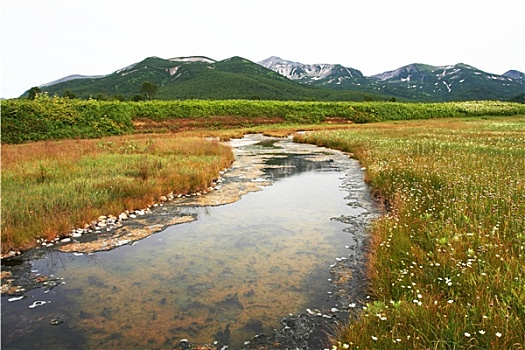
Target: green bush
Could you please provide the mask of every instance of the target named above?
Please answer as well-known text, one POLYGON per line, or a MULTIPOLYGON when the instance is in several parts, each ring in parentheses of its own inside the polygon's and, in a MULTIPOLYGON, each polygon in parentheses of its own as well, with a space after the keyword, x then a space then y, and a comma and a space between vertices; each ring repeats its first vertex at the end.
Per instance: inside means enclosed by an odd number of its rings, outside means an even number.
POLYGON ((94 138, 111 135, 119 135, 133 132, 131 104, 113 101, 73 100, 67 98, 51 97, 44 94, 38 96, 33 100, 7 100, 1 102, 2 114, 2 143, 18 143, 51 139, 80 138, 94 138))
POLYGON ((424 119, 433 118, 491 115, 512 115, 525 114, 525 106, 517 103, 507 103, 492 101, 433 103, 364 102, 315 102, 279 101, 226 100, 186 100, 182 101, 152 101, 133 103, 133 117, 161 121, 169 119, 222 116, 264 117, 279 117, 284 118, 288 121, 298 121, 304 123, 314 123, 323 121, 326 117, 341 117, 359 123, 364 123, 391 120, 424 119))
POLYGON ((525 115, 525 104, 489 101, 435 103, 362 102, 320 102, 233 100, 187 100, 126 102, 114 101, 74 100, 56 97, 51 98, 44 94, 40 94, 33 100, 10 100, 2 101, 2 143, 17 143, 49 139, 78 138, 93 138, 111 135, 117 135, 134 132, 132 119, 147 119, 160 122, 180 118, 212 118, 216 116, 230 116, 246 118, 265 117, 283 118, 286 123, 303 124, 314 124, 322 122, 327 118, 342 118, 355 123, 366 123, 393 120, 423 119, 448 117, 525 115))

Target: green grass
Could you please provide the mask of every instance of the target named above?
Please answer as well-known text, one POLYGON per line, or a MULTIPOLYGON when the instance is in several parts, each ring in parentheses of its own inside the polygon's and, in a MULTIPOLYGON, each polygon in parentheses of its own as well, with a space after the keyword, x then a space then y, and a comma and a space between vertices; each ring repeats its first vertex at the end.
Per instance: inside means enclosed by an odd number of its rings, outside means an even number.
POLYGON ((361 316, 340 332, 334 342, 335 348, 366 349, 408 348, 413 349, 522 349, 525 339, 525 202, 525 117, 508 118, 456 119, 387 123, 354 126, 347 130, 312 133, 299 137, 302 141, 353 152, 367 169, 367 178, 374 192, 386 205, 388 212, 373 224, 368 271, 371 298, 361 316))
POLYGON ((41 237, 50 240, 94 220, 101 215, 117 215, 125 210, 142 209, 158 201, 159 197, 168 193, 183 194, 207 189, 212 180, 218 177, 219 171, 229 166, 233 159, 233 154, 228 147, 199 138, 168 135, 158 135, 154 138, 143 136, 131 136, 92 140, 49 141, 17 145, 3 145, 2 150, 2 201, 1 214, 2 252, 33 246, 36 238, 41 237))
POLYGON ((525 115, 525 105, 517 103, 508 103, 493 101, 434 103, 355 102, 303 102, 297 101, 201 100, 130 102, 83 100, 73 100, 55 97, 51 98, 44 94, 33 101, 27 100, 11 100, 1 101, 2 117, 2 143, 19 143, 42 140, 76 138, 95 138, 113 135, 121 135, 139 132, 179 130, 181 125, 219 129, 262 125, 270 123, 299 124, 326 123, 331 117, 354 123, 365 123, 392 120, 402 120, 499 115, 525 115), (140 129, 139 124, 146 126, 140 129))
POLYGON ((435 104, 235 101, 183 101, 132 103, 89 101, 71 101, 53 98, 40 101, 2 101, 2 251, 33 244, 36 237, 52 238, 108 213, 117 214, 126 209, 143 208, 169 192, 185 193, 205 188, 233 159, 231 150, 213 142, 173 135, 138 135, 89 140, 44 141, 17 145, 5 144, 47 139, 100 137, 104 135, 137 132, 132 123, 141 120, 176 123, 181 119, 211 119, 218 115, 236 119, 237 130, 205 130, 200 133, 228 138, 245 132, 268 131, 279 134, 302 128, 317 128, 310 123, 327 122, 327 118, 357 123, 378 122, 372 124, 346 125, 344 130, 309 133, 296 140, 353 152, 367 170, 367 179, 378 198, 384 203, 389 212, 373 224, 368 269, 371 301, 361 317, 340 332, 335 346, 354 348, 475 349, 520 349, 525 339, 525 185, 525 121, 523 105, 497 102, 472 102, 435 104), (262 126, 249 122, 257 117, 281 118, 280 125, 262 126), (446 119, 452 116, 470 117, 461 119, 446 119), (489 115, 509 115, 514 117, 493 117, 489 115))

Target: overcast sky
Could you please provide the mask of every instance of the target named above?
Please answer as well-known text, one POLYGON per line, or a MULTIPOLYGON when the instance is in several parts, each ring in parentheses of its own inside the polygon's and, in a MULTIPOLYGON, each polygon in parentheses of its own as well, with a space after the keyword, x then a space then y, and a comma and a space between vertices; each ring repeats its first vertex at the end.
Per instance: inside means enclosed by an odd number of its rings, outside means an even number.
POLYGON ((1 0, 2 24, 2 88, 0 96, 7 98, 17 97, 30 88, 73 74, 95 75, 107 74, 150 56, 165 58, 200 55, 220 60, 237 55, 256 62, 272 56, 305 63, 336 63, 361 70, 364 75, 371 75, 398 68, 411 63, 442 65, 465 63, 490 73, 502 74, 513 68, 525 72, 525 0, 443 0, 439 1, 379 0, 200 0, 170 1, 152 0, 144 1, 94 0, 1 0))

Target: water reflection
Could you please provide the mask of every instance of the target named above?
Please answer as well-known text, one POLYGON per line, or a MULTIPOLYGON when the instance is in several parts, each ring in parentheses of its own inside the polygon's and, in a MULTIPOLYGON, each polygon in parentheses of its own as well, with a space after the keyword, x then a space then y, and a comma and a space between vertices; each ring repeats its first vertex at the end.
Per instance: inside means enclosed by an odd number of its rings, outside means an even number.
MULTIPOLYGON (((343 230, 348 226, 340 220, 329 220, 333 217, 354 214, 356 209, 347 205, 347 191, 340 187, 345 176, 340 167, 345 158, 339 154, 336 164, 330 159, 313 161, 309 159, 313 147, 303 146, 310 151, 297 154, 265 153, 266 162, 265 175, 277 182, 261 191, 245 195, 241 201, 221 207, 193 207, 179 209, 199 217, 195 222, 171 227, 133 245, 123 246, 112 251, 81 255, 52 252, 44 259, 33 261, 32 268, 40 273, 64 278, 65 284, 48 291, 36 290, 29 292, 32 298, 13 303, 2 302, 2 342, 4 348, 85 348, 94 349, 137 348, 170 348, 183 338, 202 343, 217 343, 235 348, 256 334, 271 332, 281 318, 290 313, 301 313, 307 308, 331 308, 335 303, 326 294, 330 289, 328 267, 336 257, 347 253, 346 247, 352 240, 351 233, 343 230), (37 299, 51 302, 32 310, 27 306, 37 299), (54 327, 48 323, 57 318, 65 322, 54 327)), ((246 144, 256 152, 267 145, 246 144)), ((272 147, 283 147, 272 142, 272 147)))

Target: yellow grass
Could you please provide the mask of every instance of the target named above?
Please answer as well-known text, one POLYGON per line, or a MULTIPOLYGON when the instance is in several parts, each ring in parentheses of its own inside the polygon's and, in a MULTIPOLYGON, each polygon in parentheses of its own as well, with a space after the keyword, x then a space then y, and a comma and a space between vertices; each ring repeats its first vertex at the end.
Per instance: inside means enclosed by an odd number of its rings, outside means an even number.
POLYGON ((219 171, 229 166, 233 160, 233 154, 229 148, 214 141, 207 141, 201 138, 172 135, 135 135, 137 136, 116 137, 94 140, 66 140, 2 146, 2 252, 29 247, 40 237, 51 239, 92 221, 100 215, 118 215, 121 211, 145 208, 157 201, 160 196, 170 193, 181 194, 198 191, 207 188, 213 179, 217 178, 219 171))

